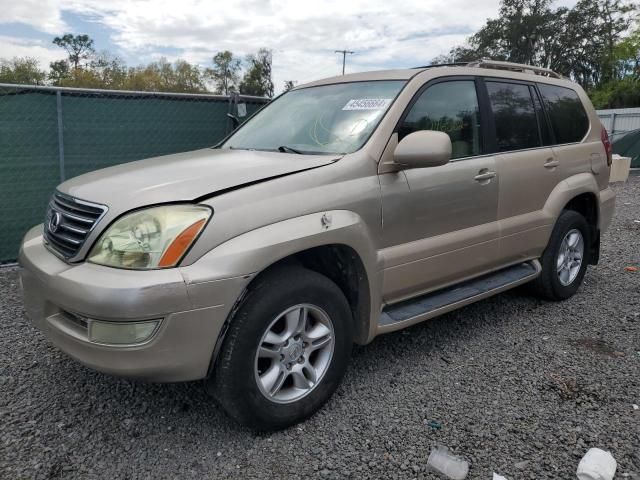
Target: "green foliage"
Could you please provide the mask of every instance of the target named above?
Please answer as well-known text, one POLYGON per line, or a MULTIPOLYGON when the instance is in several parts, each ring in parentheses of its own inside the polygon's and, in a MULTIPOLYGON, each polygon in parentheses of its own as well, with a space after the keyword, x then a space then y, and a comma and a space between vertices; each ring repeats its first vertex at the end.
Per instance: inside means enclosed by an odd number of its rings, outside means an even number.
POLYGON ((434 59, 438 63, 488 58, 530 64, 550 68, 575 80, 588 89, 596 88, 609 82, 623 78, 626 71, 617 55, 629 55, 634 48, 637 61, 637 44, 622 46, 624 33, 630 26, 635 6, 625 0, 579 0, 573 8, 552 8, 552 0, 502 0, 498 18, 488 20, 480 30, 469 38, 467 45, 454 47, 449 54, 434 59))
POLYGON ((125 89, 128 80, 129 70, 126 64, 121 58, 112 55, 108 52, 104 51, 95 56, 91 62, 89 68, 99 82, 100 88, 109 89, 125 89))
MULTIPOLYGON (((188 93, 207 93, 207 81, 213 82, 215 93, 227 95, 238 90, 245 94, 272 97, 274 93, 271 51, 267 49, 261 49, 255 54, 246 56, 246 71, 240 83, 240 75, 243 63, 229 51, 218 52, 213 58, 213 68, 204 69, 199 66, 180 59, 170 62, 163 58, 158 61, 135 67, 128 67, 122 59, 105 51, 96 54, 93 40, 86 34, 78 35, 67 34, 54 38, 53 43, 67 51, 67 58, 49 63, 49 72, 41 71, 37 60, 30 58, 0 59, 0 83, 32 84, 41 85, 46 83, 56 86, 86 88, 188 93)), ((292 88, 295 83, 289 82, 286 87, 292 88)))
POLYGON ((274 87, 272 79, 272 53, 270 49, 261 48, 257 54, 248 55, 246 60, 248 68, 240 84, 240 93, 248 95, 263 96, 271 98, 274 94, 274 87))
POLYGON ((640 107, 640 79, 637 77, 628 77, 621 80, 612 81, 605 84, 600 87, 589 92, 590 97, 596 109, 625 108, 640 107))
POLYGON ((63 84, 62 83, 71 78, 71 72, 70 67, 68 61, 64 60, 58 60, 60 61, 51 62, 50 64, 48 76, 49 81, 55 86, 59 86, 63 84))
POLYGON ((88 60, 95 52, 93 45, 95 41, 85 34, 78 35, 66 34, 61 37, 55 37, 52 43, 62 48, 67 52, 69 62, 76 71, 80 66, 80 62, 83 60, 88 60))
POLYGON ((199 67, 183 60, 177 60, 172 64, 163 58, 144 67, 130 68, 127 80, 123 88, 129 90, 187 93, 203 93, 207 91, 205 86, 203 73, 199 67))
POLYGON ((39 63, 35 58, 24 57, 20 58, 16 57, 10 60, 0 59, 0 83, 24 84, 31 85, 43 85, 47 77, 47 73, 39 69, 39 63))
POLYGON ((218 52, 213 58, 214 67, 206 70, 205 75, 213 81, 215 85, 214 93, 227 95, 231 92, 236 91, 239 80, 239 74, 241 67, 241 60, 234 57, 233 52, 227 51, 218 52))

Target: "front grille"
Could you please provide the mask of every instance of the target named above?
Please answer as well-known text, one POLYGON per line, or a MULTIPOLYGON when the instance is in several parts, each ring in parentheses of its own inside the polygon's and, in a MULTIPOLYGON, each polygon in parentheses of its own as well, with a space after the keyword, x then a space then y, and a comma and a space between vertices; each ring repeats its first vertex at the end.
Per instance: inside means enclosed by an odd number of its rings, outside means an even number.
POLYGON ((70 196, 55 192, 49 204, 44 224, 44 237, 46 242, 51 249, 66 259, 75 258, 90 232, 107 211, 106 206, 77 199, 70 196))

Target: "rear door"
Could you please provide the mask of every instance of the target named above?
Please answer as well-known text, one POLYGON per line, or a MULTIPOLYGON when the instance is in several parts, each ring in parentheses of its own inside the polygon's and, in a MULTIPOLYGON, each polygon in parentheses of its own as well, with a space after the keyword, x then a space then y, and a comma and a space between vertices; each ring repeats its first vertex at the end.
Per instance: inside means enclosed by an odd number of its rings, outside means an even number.
POLYGON ((499 182, 498 219, 500 227, 500 260, 504 265, 538 256, 546 244, 549 220, 543 210, 546 200, 559 181, 559 160, 550 146, 550 132, 535 84, 491 77, 484 80, 490 107, 490 126, 493 130, 494 143, 490 147, 495 156, 499 182))

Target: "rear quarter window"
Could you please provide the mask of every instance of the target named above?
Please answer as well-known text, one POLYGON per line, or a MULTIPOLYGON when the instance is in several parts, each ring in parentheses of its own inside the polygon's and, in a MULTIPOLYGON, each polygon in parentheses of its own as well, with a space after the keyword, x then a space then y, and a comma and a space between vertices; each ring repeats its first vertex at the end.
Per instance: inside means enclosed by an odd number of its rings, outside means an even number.
POLYGON ((552 85, 537 84, 550 119, 552 128, 555 135, 555 143, 559 144, 574 143, 579 142, 584 138, 588 131, 589 127, 589 120, 583 105, 576 91, 569 88, 552 85))

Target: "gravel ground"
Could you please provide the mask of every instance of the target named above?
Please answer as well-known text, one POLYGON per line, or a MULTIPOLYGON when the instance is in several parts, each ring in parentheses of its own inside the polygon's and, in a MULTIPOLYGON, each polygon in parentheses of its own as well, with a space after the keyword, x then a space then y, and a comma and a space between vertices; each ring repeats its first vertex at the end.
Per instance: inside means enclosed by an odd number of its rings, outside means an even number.
POLYGON ((563 303, 546 303, 530 298, 522 291, 509 292, 401 332, 380 337, 368 346, 356 348, 343 385, 325 408, 302 425, 274 434, 256 434, 235 425, 210 401, 199 383, 163 385, 126 381, 88 370, 51 347, 42 336, 24 321, 15 268, 0 269, 0 478, 30 478, 434 478, 425 468, 429 450, 442 443, 470 462, 469 479, 491 479, 494 471, 511 479, 574 479, 576 466, 589 447, 609 449, 618 461, 618 478, 640 479, 640 410, 634 411, 633 404, 640 404, 640 273, 625 272, 625 266, 640 266, 640 176, 623 186, 616 186, 618 197, 616 219, 603 240, 601 264, 589 270, 583 287, 575 297, 563 303), (439 429, 428 425, 433 419, 441 424, 439 429))

